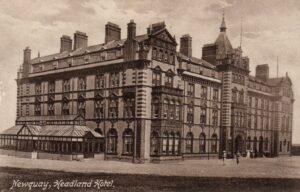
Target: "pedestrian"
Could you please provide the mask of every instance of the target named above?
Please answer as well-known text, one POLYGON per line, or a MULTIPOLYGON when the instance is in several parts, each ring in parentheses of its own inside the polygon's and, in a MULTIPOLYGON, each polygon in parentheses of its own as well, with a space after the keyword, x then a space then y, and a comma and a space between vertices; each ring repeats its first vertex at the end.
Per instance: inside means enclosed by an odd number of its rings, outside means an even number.
POLYGON ((226 152, 224 149, 222 157, 223 159, 223 167, 225 165, 226 155, 227 157, 226 152))
POLYGON ((236 160, 237 166, 239 163, 239 157, 240 155, 238 151, 236 154, 236 160))

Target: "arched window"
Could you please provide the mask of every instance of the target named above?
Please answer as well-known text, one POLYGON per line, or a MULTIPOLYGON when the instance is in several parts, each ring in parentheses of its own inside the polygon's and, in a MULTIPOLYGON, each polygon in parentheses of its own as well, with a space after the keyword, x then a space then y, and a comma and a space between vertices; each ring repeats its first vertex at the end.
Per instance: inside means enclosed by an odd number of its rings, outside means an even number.
POLYGON ((251 148, 251 139, 250 135, 247 139, 247 150, 250 150, 251 148))
POLYGON ((179 154, 180 145, 179 141, 180 143, 180 134, 178 133, 175 134, 174 143, 174 152, 175 156, 177 154, 179 154))
POLYGON ((170 100, 170 102, 168 106, 169 118, 170 119, 174 119, 175 113, 174 115, 175 111, 175 102, 172 100, 170 100))
POLYGON ((213 134, 211 138, 211 152, 213 153, 217 153, 217 147, 218 139, 216 134, 213 134))
POLYGON ((151 148, 150 152, 151 150, 151 155, 158 155, 159 153, 159 134, 155 131, 153 131, 151 135, 151 148))
POLYGON ((169 155, 173 154, 174 148, 174 143, 175 135, 173 132, 169 135, 168 142, 168 153, 169 155))
POLYGON ((190 131, 188 134, 187 132, 186 141, 186 153, 193 153, 193 135, 190 131))
POLYGON ((152 103, 152 117, 156 119, 159 118, 159 99, 157 98, 153 98, 152 103))
POLYGON ((265 143, 264 150, 266 151, 270 150, 268 148, 268 138, 265 138, 265 142, 264 145, 265 143))
POLYGON ((131 155, 133 152, 133 131, 131 129, 127 128, 123 133, 123 154, 131 155))
POLYGON ((117 153, 117 146, 118 138, 117 131, 114 129, 110 129, 107 135, 107 152, 110 153, 117 153))
POLYGON ((164 132, 162 139, 162 154, 165 155, 167 154, 168 140, 168 133, 166 132, 164 132))
POLYGON ((153 71, 152 84, 154 86, 160 86, 161 84, 161 72, 157 70, 155 70, 153 71))
POLYGON ((206 135, 203 133, 201 133, 199 138, 200 142, 200 153, 205 153, 206 151, 206 135))
POLYGON ((180 120, 180 105, 181 107, 180 102, 177 101, 176 103, 175 110, 175 118, 176 120, 180 120))
POLYGON ((163 108, 164 109, 163 118, 166 119, 168 118, 169 110, 169 100, 168 99, 164 99, 163 108))

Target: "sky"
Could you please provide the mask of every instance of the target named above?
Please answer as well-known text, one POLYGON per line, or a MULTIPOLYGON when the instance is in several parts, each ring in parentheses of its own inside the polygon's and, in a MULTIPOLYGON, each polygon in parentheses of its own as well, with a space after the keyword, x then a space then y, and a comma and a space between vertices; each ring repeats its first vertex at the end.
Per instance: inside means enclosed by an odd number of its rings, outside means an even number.
POLYGON ((241 41, 241 22, 242 24, 242 47, 244 55, 250 57, 250 73, 254 76, 255 66, 259 64, 269 64, 271 78, 276 76, 277 56, 279 65, 279 76, 285 76, 287 71, 293 83, 295 101, 294 106, 293 131, 293 143, 300 143, 300 118, 296 118, 300 116, 300 82, 297 77, 300 73, 300 1, 295 0, 185 0, 89 0, 0 0, 0 131, 14 125, 16 110, 16 84, 15 80, 18 67, 22 64, 23 50, 28 45, 32 50, 32 57, 36 57, 39 51, 41 56, 59 52, 60 37, 64 34, 72 37, 76 30, 87 32, 89 45, 104 43, 104 26, 109 21, 116 23, 122 28, 122 38, 126 37, 126 25, 133 18, 137 25, 137 34, 144 34, 149 24, 164 21, 171 34, 175 35, 178 43, 182 34, 190 34, 193 39, 193 56, 201 58, 202 46, 207 43, 213 43, 218 35, 223 11, 224 11, 227 27, 227 34, 233 46, 238 47, 241 41))

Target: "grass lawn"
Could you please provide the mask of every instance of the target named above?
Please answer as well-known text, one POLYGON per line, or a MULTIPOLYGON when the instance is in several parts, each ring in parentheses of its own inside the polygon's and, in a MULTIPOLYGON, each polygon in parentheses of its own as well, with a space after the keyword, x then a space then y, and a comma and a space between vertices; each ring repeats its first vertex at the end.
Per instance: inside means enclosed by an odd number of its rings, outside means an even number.
MULTIPOLYGON (((12 187, 14 181, 19 180, 23 182, 48 182, 52 186, 44 191, 123 191, 202 191, 241 191, 245 192, 252 191, 254 192, 259 191, 300 191, 300 179, 264 178, 233 178, 211 177, 192 177, 170 176, 145 175, 131 174, 119 174, 97 173, 74 173, 58 171, 53 171, 38 169, 28 169, 18 168, 0 167, 0 191, 30 191, 28 187, 13 188, 12 190, 8 189, 12 187), (65 185, 67 181, 70 186, 70 181, 77 181, 78 186, 80 186, 81 182, 90 182, 92 179, 92 188, 84 187, 61 187, 58 189, 55 185, 56 180, 63 180, 65 185), (105 182, 98 182, 100 188, 94 183, 101 180, 105 182), (106 184, 106 188, 102 186, 106 184)), ((42 188, 32 188, 31 191, 43 191, 42 188)))

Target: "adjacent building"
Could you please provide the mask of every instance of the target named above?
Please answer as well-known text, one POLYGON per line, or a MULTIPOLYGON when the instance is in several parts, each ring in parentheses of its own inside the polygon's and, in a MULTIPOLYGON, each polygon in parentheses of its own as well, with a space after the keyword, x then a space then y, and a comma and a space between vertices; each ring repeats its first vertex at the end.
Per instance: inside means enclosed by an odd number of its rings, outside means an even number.
POLYGON ((250 75, 249 66, 249 58, 244 56, 241 47, 233 48, 226 34, 226 24, 223 16, 219 35, 214 43, 203 45, 202 58, 192 57, 192 37, 187 34, 180 38, 179 53, 177 49, 178 42, 168 30, 164 22, 151 24, 144 35, 136 35, 136 24, 132 19, 127 25, 127 39, 121 39, 121 27, 108 21, 105 27, 105 39, 103 44, 89 46, 87 33, 76 31, 73 38, 63 35, 60 40, 59 53, 31 58, 31 51, 28 47, 24 49, 24 60, 17 77, 17 112, 16 125, 2 132, 0 136, 1 153, 34 158, 67 159, 79 159, 91 157, 139 162, 186 159, 193 158, 219 158, 225 152, 232 157, 238 152, 245 156, 251 151, 258 156, 277 156, 290 155, 292 136, 293 100, 292 82, 288 76, 269 78, 269 65, 257 65, 255 77, 250 75))

